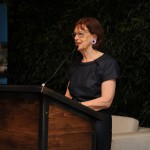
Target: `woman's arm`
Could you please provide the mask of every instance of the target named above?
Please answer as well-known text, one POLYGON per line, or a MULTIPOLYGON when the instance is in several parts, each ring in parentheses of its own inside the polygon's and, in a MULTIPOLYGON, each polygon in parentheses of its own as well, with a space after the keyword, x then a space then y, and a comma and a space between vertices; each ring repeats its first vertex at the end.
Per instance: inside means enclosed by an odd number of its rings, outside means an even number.
POLYGON ((103 82, 101 86, 101 97, 91 100, 84 102, 82 102, 80 103, 96 111, 103 109, 109 108, 110 107, 114 97, 115 93, 116 84, 116 80, 114 79, 110 80, 108 80, 103 82))
POLYGON ((68 88, 69 84, 69 82, 67 88, 65 95, 66 97, 72 99, 72 96, 71 96, 68 88))

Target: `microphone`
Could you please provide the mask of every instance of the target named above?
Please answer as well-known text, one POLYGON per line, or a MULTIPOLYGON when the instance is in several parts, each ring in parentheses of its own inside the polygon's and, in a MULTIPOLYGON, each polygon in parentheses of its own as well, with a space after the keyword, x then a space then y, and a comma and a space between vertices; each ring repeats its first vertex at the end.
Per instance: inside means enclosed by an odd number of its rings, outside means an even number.
POLYGON ((60 65, 56 70, 54 73, 48 80, 41 84, 42 87, 44 87, 55 75, 66 61, 75 51, 76 49, 75 47, 72 52, 64 59, 60 65))

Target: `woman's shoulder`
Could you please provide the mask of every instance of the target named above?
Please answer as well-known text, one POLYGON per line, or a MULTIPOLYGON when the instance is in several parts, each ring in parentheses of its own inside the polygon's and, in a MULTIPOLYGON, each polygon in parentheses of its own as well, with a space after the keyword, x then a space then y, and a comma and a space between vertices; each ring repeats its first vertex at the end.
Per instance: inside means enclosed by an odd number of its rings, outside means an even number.
POLYGON ((77 58, 77 59, 72 61, 71 66, 72 67, 74 67, 78 65, 81 61, 81 59, 77 58))
POLYGON ((116 59, 112 56, 108 54, 103 54, 103 58, 102 56, 101 59, 97 60, 98 68, 97 66, 97 71, 98 73, 102 73, 102 70, 104 74, 102 75, 106 77, 103 77, 103 81, 107 79, 116 78, 118 78, 120 73, 120 71, 118 63, 116 59))
POLYGON ((108 64, 116 62, 116 59, 112 56, 108 54, 104 53, 103 55, 96 60, 95 60, 99 65, 108 64))

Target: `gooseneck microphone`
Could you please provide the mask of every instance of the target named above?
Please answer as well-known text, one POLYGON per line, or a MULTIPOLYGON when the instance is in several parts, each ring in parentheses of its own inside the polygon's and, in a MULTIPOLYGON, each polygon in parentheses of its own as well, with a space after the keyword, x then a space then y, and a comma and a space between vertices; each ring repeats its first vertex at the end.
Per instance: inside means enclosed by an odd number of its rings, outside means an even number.
POLYGON ((60 65, 49 79, 40 85, 43 87, 52 79, 62 66, 71 55, 75 52, 76 48, 74 48, 72 52, 64 59, 60 65))

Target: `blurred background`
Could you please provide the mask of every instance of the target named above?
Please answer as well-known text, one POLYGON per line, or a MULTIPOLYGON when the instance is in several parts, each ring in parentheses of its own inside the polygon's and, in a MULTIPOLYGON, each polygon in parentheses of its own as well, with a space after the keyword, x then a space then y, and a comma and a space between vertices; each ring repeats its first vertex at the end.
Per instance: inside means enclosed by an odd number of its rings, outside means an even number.
POLYGON ((1 5, 0 3, 0 84, 7 84, 7 63, 8 65, 7 60, 7 55, 8 39, 8 34, 7 29, 8 31, 8 24, 7 26, 8 20, 7 9, 7 5, 6 3, 2 3, 1 5))
MULTIPOLYGON (((8 69, 7 74, 8 84, 16 85, 40 85, 52 76, 61 63, 71 52, 74 48, 74 42, 71 34, 74 29, 74 25, 77 20, 83 17, 95 17, 102 23, 105 33, 105 43, 101 51, 109 54, 116 58, 119 64, 121 72, 120 80, 118 80, 115 98, 111 108, 113 114, 134 117, 140 121, 140 126, 150 127, 150 92, 149 88, 150 84, 150 48, 149 44, 150 40, 150 23, 149 25, 150 17, 150 2, 146 0, 68 0, 57 0, 53 1, 45 0, 1 0, 0 4, 7 4, 8 15, 8 69)), ((46 86, 63 94, 65 92, 68 80, 68 71, 70 63, 80 54, 76 53, 67 60, 55 76, 48 82, 46 86)))

